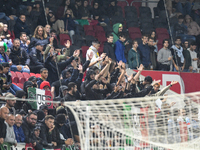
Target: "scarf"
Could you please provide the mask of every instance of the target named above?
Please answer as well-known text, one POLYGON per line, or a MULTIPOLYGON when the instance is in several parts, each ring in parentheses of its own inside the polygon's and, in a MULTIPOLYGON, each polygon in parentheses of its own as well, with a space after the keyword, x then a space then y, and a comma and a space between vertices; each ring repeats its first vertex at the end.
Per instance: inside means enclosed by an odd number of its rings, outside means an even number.
POLYGON ((184 63, 184 57, 182 51, 183 53, 183 49, 180 45, 180 49, 178 49, 174 44, 172 47, 177 53, 178 57, 180 57, 181 61, 181 63, 184 63))

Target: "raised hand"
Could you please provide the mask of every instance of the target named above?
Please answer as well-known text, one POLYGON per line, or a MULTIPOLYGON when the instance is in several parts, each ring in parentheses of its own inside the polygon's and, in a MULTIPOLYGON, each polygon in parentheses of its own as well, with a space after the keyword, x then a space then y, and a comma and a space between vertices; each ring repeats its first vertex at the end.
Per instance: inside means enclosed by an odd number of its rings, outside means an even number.
POLYGON ((105 58, 106 54, 107 53, 102 53, 100 56, 100 57, 105 58))
POLYGON ((179 82, 177 81, 173 81, 172 80, 171 85, 177 84, 179 82))
POLYGON ((70 48, 70 41, 68 39, 66 44, 65 42, 64 44, 66 48, 70 48))
POLYGON ((155 79, 151 85, 153 86, 158 83, 162 81, 161 80, 157 80, 157 82, 155 79))
POLYGON ((83 69, 82 65, 79 64, 78 70, 81 72, 83 71, 83 69))
POLYGON ((119 67, 121 67, 123 62, 121 61, 119 61, 118 64, 119 67))
POLYGON ((78 57, 80 53, 80 50, 75 50, 73 54, 74 57, 78 57))
POLYGON ((95 74, 95 80, 98 80, 100 76, 98 73, 96 76, 95 74))
POLYGON ((142 71, 144 68, 143 64, 140 64, 139 68, 137 68, 138 71, 142 71))

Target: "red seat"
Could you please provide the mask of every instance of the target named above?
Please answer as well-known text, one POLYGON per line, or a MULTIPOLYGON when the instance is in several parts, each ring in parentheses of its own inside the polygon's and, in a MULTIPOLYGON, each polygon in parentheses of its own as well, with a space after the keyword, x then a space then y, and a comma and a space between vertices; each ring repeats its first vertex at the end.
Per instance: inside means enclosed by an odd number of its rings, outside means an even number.
POLYGON ((129 27, 128 30, 129 34, 132 33, 141 33, 141 32, 140 28, 136 27, 129 27))
POLYGON ((92 25, 85 25, 83 26, 84 28, 85 33, 87 31, 93 31, 94 29, 92 25))
POLYGON ((105 32, 104 31, 100 31, 98 32, 97 30, 96 34, 95 38, 96 36, 96 38, 104 36, 105 38, 105 32))
POLYGON ((85 31, 85 35, 90 35, 95 37, 95 32, 93 31, 85 31))
POLYGON ((129 36, 132 40, 135 40, 137 38, 141 38, 142 36, 142 34, 140 33, 130 33, 129 36))
POLYGON ((100 56, 103 52, 104 46, 105 45, 101 44, 99 50, 98 51, 100 56))
POLYGON ((17 83, 19 83, 19 79, 16 75, 15 77, 12 77, 12 82, 17 83))
POLYGON ((169 39, 169 34, 164 34, 166 33, 162 34, 157 34, 157 39, 169 39))
POLYGON ((27 79, 23 77, 19 78, 19 83, 25 84, 24 83, 27 79))
POLYGON ((17 77, 20 77, 18 78, 23 77, 25 76, 20 72, 15 72, 17 77))
POLYGON ((70 41, 70 45, 72 45, 72 43, 69 35, 67 34, 59 34, 60 40, 60 44, 63 45, 65 45, 63 44, 67 42, 68 39, 70 41))
POLYGON ((168 34, 168 32, 166 28, 156 28, 156 33, 158 34, 162 33, 161 34, 167 33, 165 34, 168 34))
POLYGON ((101 31, 104 31, 103 27, 101 26, 94 26, 94 31, 96 32, 99 31, 97 32, 101 31))
POLYGON ((106 35, 97 37, 98 40, 103 46, 104 42, 106 42, 107 40, 108 39, 104 36, 106 35))
POLYGON ((36 74, 36 78, 40 78, 41 76, 41 74, 36 74))
MULTIPOLYGON (((136 3, 134 0, 132 0, 131 4, 130 5, 130 6, 134 6, 137 10, 138 18, 140 14, 139 11, 139 7, 141 7, 142 6, 142 0, 140 0, 141 2, 138 2, 138 0, 137 1, 136 3)), ((131 0, 127 0, 129 1, 131 0)))
POLYGON ((128 2, 126 1, 119 1, 118 0, 117 5, 121 7, 123 12, 123 16, 125 16, 124 6, 125 8, 125 6, 129 6, 128 2))
POLYGON ((36 74, 34 73, 30 73, 30 76, 36 76, 36 74))
POLYGON ((83 46, 81 47, 82 49, 82 54, 83 58, 86 58, 86 54, 88 49, 89 49, 89 46, 83 46))
POLYGON ((12 71, 10 71, 13 78, 14 77, 16 76, 16 73, 12 71))
POLYGON ((23 72, 23 74, 25 78, 29 78, 30 76, 30 74, 26 72, 23 72))
POLYGON ((21 83, 17 83, 17 86, 22 89, 23 89, 23 84, 21 83))

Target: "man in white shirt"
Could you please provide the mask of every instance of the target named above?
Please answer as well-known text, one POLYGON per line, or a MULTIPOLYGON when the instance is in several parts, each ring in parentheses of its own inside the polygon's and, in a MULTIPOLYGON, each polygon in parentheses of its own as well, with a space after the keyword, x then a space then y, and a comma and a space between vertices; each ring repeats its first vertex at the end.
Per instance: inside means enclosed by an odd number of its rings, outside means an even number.
MULTIPOLYGON (((90 63, 94 63, 94 66, 99 67, 97 68, 101 69, 101 64, 100 64, 103 59, 104 57, 105 59, 106 53, 102 53, 99 57, 98 49, 100 48, 100 44, 99 41, 93 41, 92 44, 87 51, 86 56, 86 60, 89 60, 89 56, 92 52, 93 54, 93 56, 90 62, 90 63)), ((92 66, 91 64, 90 66, 92 66)))
POLYGON ((197 46, 195 45, 197 45, 196 42, 193 42, 190 44, 190 48, 187 50, 189 50, 192 62, 192 64, 193 72, 197 72, 198 65, 197 64, 198 61, 197 54, 195 51, 197 46))

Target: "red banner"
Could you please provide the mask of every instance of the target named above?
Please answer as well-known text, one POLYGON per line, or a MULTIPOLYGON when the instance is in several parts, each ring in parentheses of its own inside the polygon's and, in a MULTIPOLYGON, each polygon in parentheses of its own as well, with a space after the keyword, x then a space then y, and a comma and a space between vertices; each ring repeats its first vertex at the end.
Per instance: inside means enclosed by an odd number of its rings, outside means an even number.
MULTIPOLYGON (((200 74, 198 73, 180 73, 180 74, 177 72, 159 71, 154 71, 148 70, 150 71, 143 70, 145 71, 142 71, 141 75, 146 76, 150 75, 153 79, 157 80, 161 80, 161 85, 166 86, 170 84, 172 80, 180 82, 177 84, 172 86, 170 89, 175 92, 180 94, 194 92, 200 91, 200 84, 197 84, 200 79, 200 74)), ((135 69, 134 71, 136 71, 135 69)))

